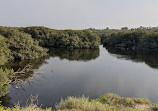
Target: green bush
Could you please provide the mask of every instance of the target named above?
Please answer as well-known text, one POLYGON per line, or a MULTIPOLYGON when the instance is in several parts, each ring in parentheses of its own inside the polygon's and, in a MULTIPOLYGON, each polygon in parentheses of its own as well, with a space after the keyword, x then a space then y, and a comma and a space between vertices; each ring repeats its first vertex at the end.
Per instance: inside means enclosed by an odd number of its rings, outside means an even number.
POLYGON ((116 105, 121 101, 121 97, 118 95, 110 93, 105 94, 107 95, 102 96, 96 100, 104 104, 116 105))
POLYGON ((28 27, 26 28, 20 28, 19 30, 29 34, 32 35, 32 38, 37 39, 35 40, 39 41, 40 45, 46 47, 69 48, 99 48, 100 42, 100 38, 95 34, 88 30, 56 30, 43 27, 28 27))
POLYGON ((59 111, 112 111, 116 110, 115 107, 110 106, 106 104, 104 104, 97 102, 90 102, 88 98, 85 98, 84 96, 82 97, 77 98, 75 97, 68 97, 68 98, 64 100, 60 100, 62 101, 57 105, 56 104, 56 109, 59 111))
POLYGON ((9 50, 9 46, 6 42, 6 40, 1 34, 0 36, 0 65, 4 65, 7 61, 8 63, 8 60, 12 59, 11 52, 10 48, 9 50))
MULTIPOLYGON (((138 101, 142 101, 142 99, 133 98, 135 99, 129 98, 124 98, 117 95, 115 94, 109 93, 96 100, 91 100, 90 102, 89 98, 83 97, 85 96, 79 97, 68 97, 67 99, 63 100, 63 99, 55 106, 56 110, 57 111, 147 111, 151 110, 151 107, 153 110, 157 110, 158 108, 156 103, 152 108, 150 105, 143 109, 138 107, 131 106, 131 101, 134 100, 138 101), (122 99, 125 99, 127 104, 125 105, 127 106, 123 106, 122 99), (108 99, 112 102, 113 102, 112 104, 107 102, 108 100, 108 99), (120 104, 115 104, 118 102, 120 104), (105 99, 106 97, 106 101, 105 99)), ((42 109, 36 105, 32 104, 28 105, 24 106, 26 107, 21 107, 18 105, 17 105, 13 108, 8 108, 1 106, 0 107, 0 111, 51 111, 52 108, 44 109, 42 109)), ((145 105, 147 104, 142 104, 145 105)))
POLYGON ((34 59, 42 57, 46 55, 47 55, 47 50, 39 46, 38 41, 33 39, 31 36, 31 35, 21 32, 16 28, 14 28, 0 27, 0 34, 4 36, 6 40, 6 42, 8 45, 8 50, 12 51, 11 52, 10 55, 17 59, 34 59))
POLYGON ((158 111, 158 104, 153 104, 152 110, 153 109, 154 111, 158 111))
POLYGON ((122 98, 122 104, 126 106, 131 106, 135 105, 135 102, 133 98, 126 97, 128 98, 122 98))
POLYGON ((10 70, 6 68, 7 69, 4 69, 0 68, 0 97, 5 96, 8 92, 8 88, 10 87, 9 82, 9 76, 13 74, 14 73, 13 69, 10 70))
POLYGON ((102 96, 95 100, 96 101, 98 101, 102 103, 103 104, 107 104, 116 106, 121 107, 119 106, 129 107, 133 107, 138 104, 141 105, 141 104, 148 105, 150 106, 151 104, 148 100, 144 99, 136 98, 122 97, 121 97, 118 95, 110 93, 105 94, 107 95, 102 96))
POLYGON ((143 30, 139 29, 134 29, 136 30, 129 30, 125 32, 123 31, 112 33, 111 33, 107 36, 103 38, 102 42, 104 46, 112 46, 119 49, 124 50, 135 50, 139 51, 143 53, 158 53, 158 31, 143 30))
POLYGON ((151 104, 150 101, 146 100, 147 99, 137 98, 133 98, 134 102, 138 104, 146 104, 150 105, 151 104))

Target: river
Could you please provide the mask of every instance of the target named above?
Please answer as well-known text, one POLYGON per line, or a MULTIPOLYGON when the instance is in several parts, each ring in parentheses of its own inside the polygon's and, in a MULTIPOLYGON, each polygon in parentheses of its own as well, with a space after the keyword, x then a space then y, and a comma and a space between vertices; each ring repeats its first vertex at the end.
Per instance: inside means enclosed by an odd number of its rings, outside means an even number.
POLYGON ((145 98, 153 102, 158 102, 158 90, 157 86, 158 82, 158 55, 151 55, 137 54, 132 52, 124 51, 124 52, 111 48, 107 48, 107 49, 102 46, 101 45, 99 49, 88 50, 90 49, 81 50, 51 49, 50 55, 47 57, 42 59, 29 61, 21 61, 13 63, 8 64, 8 67, 13 67, 11 68, 17 69, 24 66, 28 63, 32 63, 34 70, 34 72, 27 75, 23 83, 12 86, 9 89, 10 93, 2 98, 2 104, 6 106, 11 106, 19 102, 23 106, 28 103, 28 99, 31 95, 36 96, 38 95, 38 104, 44 108, 48 107, 52 107, 61 100, 61 98, 65 99, 69 96, 81 96, 83 95, 92 99, 98 98, 106 93, 114 93, 124 97, 132 97, 145 98))

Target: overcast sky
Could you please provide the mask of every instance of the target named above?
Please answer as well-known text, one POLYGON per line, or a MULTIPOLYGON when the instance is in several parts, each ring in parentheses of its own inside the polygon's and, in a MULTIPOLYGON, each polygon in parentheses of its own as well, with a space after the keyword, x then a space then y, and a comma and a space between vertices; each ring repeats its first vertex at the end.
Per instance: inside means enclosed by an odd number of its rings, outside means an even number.
POLYGON ((78 29, 93 28, 97 28, 102 29, 107 27, 112 28, 120 28, 126 26, 132 28, 138 27, 141 26, 158 26, 158 0, 0 0, 0 25, 3 26, 25 26, 44 26, 57 29, 78 29))

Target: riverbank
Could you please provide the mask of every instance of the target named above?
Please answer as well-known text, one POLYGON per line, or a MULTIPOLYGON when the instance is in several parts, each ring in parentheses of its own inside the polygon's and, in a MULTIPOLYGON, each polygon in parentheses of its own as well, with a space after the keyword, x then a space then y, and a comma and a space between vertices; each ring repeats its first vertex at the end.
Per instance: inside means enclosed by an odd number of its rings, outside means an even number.
MULTIPOLYGON (((158 105, 156 104, 151 104, 148 100, 144 99, 137 98, 121 97, 118 95, 110 93, 104 95, 97 99, 93 100, 88 100, 90 99, 83 96, 81 97, 68 97, 67 99, 63 100, 60 101, 55 107, 57 111, 157 111, 158 109, 158 105)), ((18 105, 17 105, 13 108, 8 108, 1 106, 0 107, 0 111, 52 111, 52 108, 42 109, 36 105, 35 104, 32 104, 28 105, 24 106, 26 107, 21 107, 18 105)))

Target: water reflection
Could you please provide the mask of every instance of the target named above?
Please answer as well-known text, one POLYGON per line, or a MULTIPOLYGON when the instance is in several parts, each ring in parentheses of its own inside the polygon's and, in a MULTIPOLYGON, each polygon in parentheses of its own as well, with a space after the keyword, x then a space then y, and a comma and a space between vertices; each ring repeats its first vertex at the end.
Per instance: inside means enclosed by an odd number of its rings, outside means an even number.
POLYGON ((98 56, 99 58, 99 49, 67 49, 57 48, 59 49, 55 48, 51 48, 50 51, 50 56, 55 57, 59 57, 62 61, 62 59, 66 59, 70 61, 75 61, 73 60, 78 61, 89 61, 97 58, 98 56))
MULTIPOLYGON (((9 67, 18 67, 18 64, 24 66, 30 62, 34 63, 34 69, 35 67, 34 73, 29 76, 34 75, 38 81, 34 80, 32 81, 36 84, 24 84, 23 88, 26 90, 18 90, 12 87, 9 89, 10 93, 8 94, 11 98, 7 104, 12 104, 16 103, 20 100, 20 105, 25 106, 26 102, 31 95, 35 96, 38 95, 39 97, 39 104, 44 108, 53 106, 63 98, 64 100, 68 96, 80 96, 84 95, 90 98, 96 98, 108 92, 115 93, 125 97, 129 96, 132 97, 137 97, 150 99, 153 103, 158 101, 158 95, 157 97, 158 90, 157 86, 158 82, 158 77, 157 70, 154 70, 146 65, 150 63, 154 64, 156 60, 149 57, 147 61, 147 56, 141 56, 134 53, 128 52, 130 54, 124 54, 124 52, 120 52, 116 50, 108 49, 108 51, 100 45, 100 50, 83 50, 85 51, 79 50, 75 51, 63 49, 52 49, 49 56, 42 60, 42 59, 35 61, 23 62, 8 66, 9 67), (149 61, 145 64, 140 62, 145 62, 149 61), (41 73, 40 77, 38 73, 41 73), (129 59, 125 61, 124 59, 129 59), (121 58, 124 60, 119 59, 121 58)), ((19 83, 18 87, 21 85, 19 83)))
POLYGON ((5 96, 0 98, 1 104, 2 105, 7 107, 14 106, 10 103, 11 97, 8 95, 5 96))
MULTIPOLYGON (((9 69, 13 68, 15 72, 16 71, 19 71, 17 70, 22 69, 29 64, 31 64, 34 71, 36 68, 37 70, 43 65, 41 64, 46 64, 46 60, 50 58, 51 57, 59 57, 62 61, 62 59, 66 59, 70 61, 84 61, 84 62, 92 60, 93 59, 97 59, 95 58, 99 57, 99 49, 90 49, 92 50, 88 49, 64 49, 50 48, 50 50, 49 55, 43 58, 32 60, 20 60, 12 61, 8 63, 3 66, 0 67, 7 67, 9 69)), ((24 83, 24 81, 28 81, 33 77, 34 73, 35 72, 32 71, 25 73, 25 76, 23 73, 21 76, 19 75, 18 79, 22 80, 24 83)))
POLYGON ((33 69, 39 69, 39 68, 42 64, 46 64, 47 62, 45 61, 51 57, 59 57, 62 61, 62 59, 66 59, 70 61, 84 61, 84 62, 88 61, 93 60, 99 57, 99 49, 72 49, 56 48, 50 48, 49 55, 45 57, 39 59, 31 60, 20 60, 12 61, 2 66, 0 66, 1 67, 6 67, 10 69, 13 68, 15 72, 16 71, 20 68, 22 69, 23 68, 27 65, 31 63, 31 64, 33 67, 33 69))
POLYGON ((154 54, 143 54, 138 52, 132 51, 122 50, 112 47, 106 47, 106 49, 107 49, 109 53, 114 54, 112 55, 120 59, 122 59, 131 60, 135 62, 143 62, 149 66, 149 67, 158 69, 158 55, 154 54))
MULTIPOLYGON (((57 48, 59 49, 55 48, 50 48, 49 55, 45 57, 39 59, 31 60, 20 60, 12 61, 8 63, 3 66, 0 67, 6 67, 10 69, 13 68, 15 72, 16 71, 20 69, 23 69, 26 65, 30 64, 32 65, 32 69, 35 70, 35 69, 38 70, 42 65, 43 64, 47 64, 46 60, 50 58, 51 57, 59 57, 62 61, 62 59, 66 59, 70 61, 85 61, 83 62, 89 61, 93 59, 97 59, 95 58, 99 57, 99 49, 69 49, 57 48)), ((19 78, 24 81, 28 81, 32 76, 33 78, 34 73, 33 70, 32 72, 26 73, 25 74, 25 75, 20 77, 19 75, 19 78)))
POLYGON ((26 65, 31 64, 33 67, 33 69, 39 69, 39 67, 43 64, 47 62, 45 60, 50 58, 50 56, 47 56, 39 59, 29 60, 21 60, 11 61, 6 64, 3 66, 1 67, 6 67, 10 69, 12 68, 15 70, 13 71, 17 71, 20 67, 21 69, 24 68, 26 65))
MULTIPOLYGON (((22 82, 18 84, 12 84, 11 88, 10 89, 10 93, 16 92, 28 93, 26 92, 33 88, 30 88, 35 85, 38 86, 38 83, 40 83, 40 80, 44 80, 45 73, 48 73, 47 69, 44 70, 47 72, 41 72, 39 71, 42 66, 47 64, 48 60, 53 57, 58 57, 62 60, 65 59, 69 61, 81 61, 86 62, 97 58, 98 56, 99 58, 99 49, 90 49, 92 50, 86 49, 82 49, 84 50, 78 49, 61 49, 51 48, 48 56, 45 57, 40 59, 30 60, 25 60, 17 61, 19 60, 13 61, 12 61, 0 67, 6 67, 10 69, 13 68, 15 72, 16 71, 19 71, 17 70, 22 69, 26 66, 31 63, 33 71, 28 73, 25 73, 25 75, 20 76, 20 74, 18 79, 22 80, 22 82), (42 73, 41 75, 39 74, 42 73)), ((12 106, 12 104, 10 104, 11 97, 8 95, 5 96, 1 98, 0 99, 2 102, 3 100, 2 105, 7 106, 12 106)), ((53 72, 53 68, 51 67, 50 66, 48 70, 51 69, 51 73, 53 72)), ((54 99, 54 103, 56 100, 56 99, 54 99)), ((60 100, 60 96, 58 99, 59 100, 60 100)), ((27 98, 29 98, 28 95, 27 98)), ((25 104, 24 102, 23 104, 25 104)))

